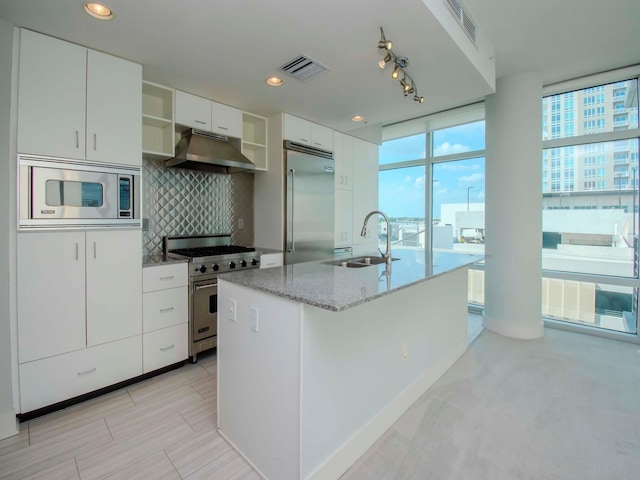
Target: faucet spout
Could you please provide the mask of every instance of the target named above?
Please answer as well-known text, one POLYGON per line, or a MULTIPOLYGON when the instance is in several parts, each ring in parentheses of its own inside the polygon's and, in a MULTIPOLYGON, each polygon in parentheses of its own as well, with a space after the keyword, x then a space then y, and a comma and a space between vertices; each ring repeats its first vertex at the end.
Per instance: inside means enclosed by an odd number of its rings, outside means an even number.
POLYGON ((367 231, 367 224, 371 216, 375 214, 381 215, 385 219, 386 223, 387 230, 386 241, 386 251, 382 254, 382 258, 384 258, 387 265, 391 265, 392 260, 391 256, 390 235, 391 231, 389 219, 386 214, 378 210, 374 210, 367 214, 365 218, 363 226, 361 232, 361 236, 365 238, 367 231))

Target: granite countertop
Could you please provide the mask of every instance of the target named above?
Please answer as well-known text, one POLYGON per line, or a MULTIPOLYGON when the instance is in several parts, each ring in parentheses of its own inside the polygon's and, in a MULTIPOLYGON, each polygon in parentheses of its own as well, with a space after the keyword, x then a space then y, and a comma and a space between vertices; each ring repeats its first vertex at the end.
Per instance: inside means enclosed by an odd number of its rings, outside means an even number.
POLYGON ((425 281, 483 260, 485 255, 442 251, 426 252, 422 249, 398 248, 392 249, 392 257, 399 259, 392 262, 391 269, 387 272, 385 263, 359 268, 348 268, 331 265, 321 261, 302 263, 266 269, 254 269, 220 274, 219 278, 231 283, 270 293, 274 295, 333 311, 341 311, 396 291, 425 281))
POLYGON ((148 267, 156 266, 173 264, 178 263, 186 263, 189 261, 186 259, 179 259, 171 258, 163 259, 163 255, 153 255, 149 256, 143 256, 143 260, 142 264, 143 268, 148 267))

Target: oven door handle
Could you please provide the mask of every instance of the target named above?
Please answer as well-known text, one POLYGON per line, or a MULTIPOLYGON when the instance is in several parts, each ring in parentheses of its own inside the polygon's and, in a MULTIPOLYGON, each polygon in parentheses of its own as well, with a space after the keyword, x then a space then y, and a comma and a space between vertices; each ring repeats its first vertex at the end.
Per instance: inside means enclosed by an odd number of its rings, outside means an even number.
POLYGON ((203 289, 217 287, 218 283, 217 282, 215 283, 204 285, 196 285, 195 287, 195 291, 197 291, 203 289))

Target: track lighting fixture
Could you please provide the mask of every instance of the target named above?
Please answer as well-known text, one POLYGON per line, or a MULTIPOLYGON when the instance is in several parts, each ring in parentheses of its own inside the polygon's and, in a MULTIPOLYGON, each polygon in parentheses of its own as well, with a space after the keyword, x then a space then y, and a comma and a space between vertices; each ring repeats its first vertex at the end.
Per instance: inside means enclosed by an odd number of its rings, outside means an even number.
POLYGON ((385 56, 383 59, 379 60, 378 64, 383 71, 388 63, 393 63, 394 67, 392 71, 391 76, 394 80, 399 78, 402 72, 402 79, 399 81, 403 89, 404 97, 413 94, 413 100, 419 103, 424 103, 424 98, 418 95, 417 88, 413 80, 405 69, 409 66, 409 61, 407 57, 399 57, 392 51, 393 43, 389 40, 386 39, 383 29, 380 26, 381 38, 378 43, 378 47, 385 56))

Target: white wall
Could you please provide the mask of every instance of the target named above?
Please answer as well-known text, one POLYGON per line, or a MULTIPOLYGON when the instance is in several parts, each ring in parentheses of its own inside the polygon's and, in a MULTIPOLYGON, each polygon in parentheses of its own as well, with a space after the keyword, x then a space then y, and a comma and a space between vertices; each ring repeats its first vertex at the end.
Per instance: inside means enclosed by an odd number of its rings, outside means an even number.
POLYGON ((12 287, 15 283, 15 231, 15 183, 11 180, 15 178, 15 145, 12 134, 15 130, 15 120, 12 114, 12 92, 14 31, 12 25, 0 19, 0 194, 2 198, 0 202, 0 263, 0 408, 0 439, 17 433, 14 405, 14 388, 15 384, 12 372, 12 323, 15 316, 15 305, 12 287))

